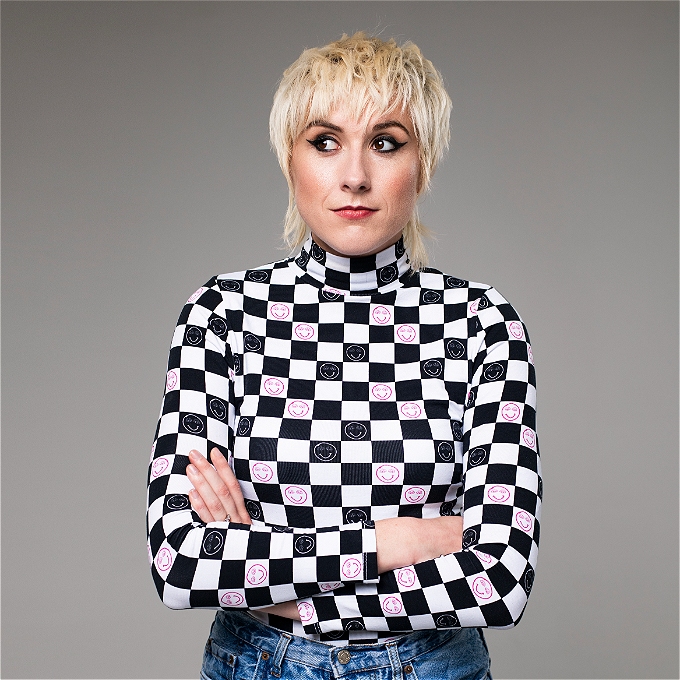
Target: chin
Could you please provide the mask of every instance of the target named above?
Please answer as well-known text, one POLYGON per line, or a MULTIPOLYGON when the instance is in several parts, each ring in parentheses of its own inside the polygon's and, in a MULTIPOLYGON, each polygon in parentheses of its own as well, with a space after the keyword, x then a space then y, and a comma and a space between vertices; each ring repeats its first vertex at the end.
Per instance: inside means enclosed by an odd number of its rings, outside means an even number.
POLYGON ((336 239, 330 240, 326 240, 319 236, 313 235, 315 239, 329 252, 347 257, 362 257, 382 251, 397 241, 403 232, 381 239, 365 239, 358 235, 347 234, 347 238, 340 241, 336 239))

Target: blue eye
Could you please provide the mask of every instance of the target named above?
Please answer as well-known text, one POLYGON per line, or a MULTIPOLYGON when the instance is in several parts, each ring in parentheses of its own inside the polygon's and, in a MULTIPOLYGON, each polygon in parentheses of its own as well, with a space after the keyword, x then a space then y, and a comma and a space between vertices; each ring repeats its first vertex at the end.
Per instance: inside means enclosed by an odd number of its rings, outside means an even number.
POLYGON ((337 141, 333 138, 329 136, 325 135, 321 135, 312 140, 306 140, 319 151, 323 152, 332 151, 338 149, 339 145, 337 141))

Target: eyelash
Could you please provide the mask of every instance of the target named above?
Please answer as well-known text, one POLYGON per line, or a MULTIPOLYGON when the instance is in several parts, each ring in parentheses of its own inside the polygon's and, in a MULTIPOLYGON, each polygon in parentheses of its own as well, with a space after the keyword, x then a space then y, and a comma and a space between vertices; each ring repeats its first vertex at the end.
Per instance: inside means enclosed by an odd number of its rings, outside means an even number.
MULTIPOLYGON (((395 148, 384 150, 375 149, 378 153, 385 154, 393 153, 398 150, 406 144, 406 142, 399 143, 391 135, 382 135, 373 140, 371 147, 378 142, 387 142, 395 148)), ((330 135, 322 134, 311 140, 306 140, 321 153, 328 153, 337 149, 323 149, 319 147, 328 140, 337 144, 337 140, 330 135)))

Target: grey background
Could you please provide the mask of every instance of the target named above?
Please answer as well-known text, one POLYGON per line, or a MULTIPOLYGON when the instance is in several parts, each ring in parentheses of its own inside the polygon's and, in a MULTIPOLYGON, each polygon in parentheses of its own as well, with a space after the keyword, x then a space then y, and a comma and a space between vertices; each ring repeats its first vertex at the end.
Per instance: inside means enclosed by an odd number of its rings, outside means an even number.
POLYGON ((196 678, 211 612, 166 610, 159 602, 148 572, 143 520, 146 469, 164 382, 166 356, 175 320, 186 298, 212 275, 283 258, 278 237, 287 200, 286 186, 268 145, 267 118, 279 74, 306 48, 361 28, 414 40, 442 72, 454 102, 452 146, 421 209, 424 219, 439 235, 433 264, 451 274, 495 285, 518 307, 530 329, 539 377, 539 420, 545 480, 542 550, 534 592, 520 627, 488 634, 496 678, 678 678, 678 457, 677 440, 678 4, 653 2, 545 3, 392 2, 214 3, 2 2, 3 258, 3 678, 196 678))

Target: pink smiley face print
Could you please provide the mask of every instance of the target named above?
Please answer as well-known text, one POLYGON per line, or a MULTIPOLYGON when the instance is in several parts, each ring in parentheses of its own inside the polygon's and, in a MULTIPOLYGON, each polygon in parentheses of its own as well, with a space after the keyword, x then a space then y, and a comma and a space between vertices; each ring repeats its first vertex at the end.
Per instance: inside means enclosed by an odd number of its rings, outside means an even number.
POLYGON ((470 311, 472 315, 476 315, 478 312, 478 301, 473 301, 469 306, 469 311, 470 311))
POLYGON ((381 604, 382 608, 385 613, 394 615, 398 614, 402 611, 403 607, 401 601, 397 598, 393 596, 389 596, 383 600, 381 604))
POLYGON ((513 321, 508 323, 507 327, 509 335, 513 338, 518 339, 522 339, 524 336, 524 332, 521 324, 517 321, 513 321))
POLYGON ((420 487, 415 486, 407 489, 404 493, 404 497, 407 502, 412 503, 418 503, 422 501, 425 497, 425 490, 420 487))
POLYGON ((397 330, 397 337, 404 342, 411 342, 415 339, 416 335, 416 330, 412 326, 408 325, 401 325, 397 330))
POLYGON ((309 408, 308 404, 300 400, 296 400, 291 402, 288 407, 289 414, 296 418, 301 418, 305 416, 309 413, 309 408))
POLYGON ((285 489, 284 493, 287 499, 292 503, 296 505, 300 505, 304 503, 307 499, 308 495, 306 491, 300 487, 296 486, 289 486, 285 489))
POLYGON ((164 547, 158 552, 155 561, 158 571, 163 572, 167 572, 171 568, 173 561, 172 555, 169 549, 164 547))
POLYGON ((412 419, 417 418, 421 415, 422 411, 421 407, 417 403, 407 402, 402 405, 400 409, 401 413, 408 418, 412 419))
POLYGON ((342 587, 344 583, 340 582, 328 582, 326 583, 321 583, 319 584, 321 591, 326 592, 331 591, 342 587))
POLYGON ((274 319, 281 320, 288 318, 291 312, 290 308, 286 304, 280 303, 275 303, 271 305, 270 310, 271 315, 274 319))
POLYGON ((404 587, 411 587, 415 584, 416 576, 414 571, 411 567, 407 567, 399 570, 397 575, 397 579, 398 583, 404 587))
POLYGON ((534 431, 529 428, 525 428, 522 433, 522 439, 528 447, 534 449, 536 441, 536 436, 534 431))
POLYGON ((193 303, 200 298, 203 293, 208 289, 204 287, 201 287, 197 290, 188 298, 187 303, 193 303))
POLYGON ((392 465, 387 464, 383 464, 377 468, 376 473, 377 478, 382 482, 387 484, 392 483, 398 480, 400 475, 399 469, 392 465))
POLYGON ((533 366, 534 364, 534 360, 533 353, 532 349, 530 345, 527 345, 527 349, 529 364, 530 362, 533 366))
POLYGON ((224 593, 220 598, 220 603, 228 607, 233 607, 240 606, 244 601, 244 597, 240 593, 232 591, 224 593))
POLYGON ((307 602, 300 602, 297 606, 301 621, 304 623, 309 621, 313 618, 314 614, 314 606, 307 602))
POLYGON ((247 582, 252 585, 260 585, 266 580, 267 576, 267 570, 263 565, 259 564, 255 564, 250 567, 247 572, 246 577, 247 582))
POLYGON ((494 485, 489 488, 487 492, 487 496, 492 502, 499 503, 503 503, 507 501, 510 497, 510 492, 507 487, 500 485, 494 485))
POLYGON ((284 391, 285 387, 282 381, 277 378, 267 378, 264 382, 264 387, 266 392, 271 395, 276 396, 280 394, 284 391))
POLYGON ((358 559, 353 558, 349 558, 343 562, 342 568, 342 572, 345 577, 350 579, 354 579, 360 574, 362 570, 362 566, 358 559))
POLYGON ((169 461, 164 457, 160 457, 154 461, 152 465, 151 476, 155 478, 159 477, 169 466, 169 461))
POLYGON ((504 420, 512 422, 518 419, 521 413, 519 405, 513 402, 509 402, 503 406, 501 410, 501 414, 504 420))
POLYGON ((391 318, 391 313, 386 307, 382 306, 378 306, 373 309, 372 317, 377 324, 383 325, 389 322, 391 318))
POLYGON ((265 463, 257 462, 252 467, 252 474, 258 481, 263 482, 267 482, 271 480, 273 476, 273 472, 271 467, 265 463))
POLYGON ((528 533, 532 530, 533 522, 531 515, 524 511, 521 510, 516 513, 515 518, 517 524, 519 528, 528 533))
POLYGON ((383 384, 378 384, 373 387, 371 391, 374 397, 382 401, 389 399, 392 395, 393 391, 392 388, 387 385, 383 384))
POLYGON ((477 556, 480 561, 488 565, 492 563, 493 562, 493 558, 488 554, 480 551, 474 550, 471 551, 477 556))
POLYGON ((171 391, 176 387, 178 380, 177 374, 174 370, 170 370, 167 374, 166 379, 166 385, 167 391, 171 391))
POLYGON ((307 340, 311 339, 314 335, 314 329, 311 325, 303 323, 299 323, 295 328, 295 334, 299 339, 303 340, 307 340))
POLYGON ((493 595, 493 589, 490 582, 486 578, 482 577, 478 577, 473 580, 472 589, 475 595, 481 599, 486 600, 490 599, 493 595))

